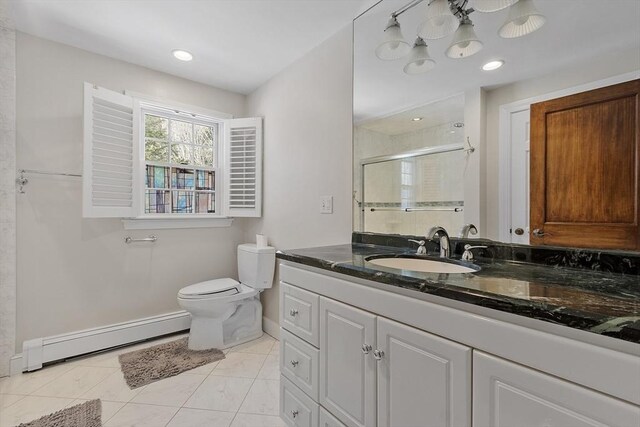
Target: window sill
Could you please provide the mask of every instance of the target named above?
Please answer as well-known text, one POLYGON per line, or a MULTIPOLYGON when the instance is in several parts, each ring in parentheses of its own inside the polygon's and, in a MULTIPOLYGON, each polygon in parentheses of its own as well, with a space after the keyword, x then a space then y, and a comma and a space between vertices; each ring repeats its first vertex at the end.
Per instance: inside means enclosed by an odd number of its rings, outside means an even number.
POLYGON ((174 218, 134 218, 122 220, 125 230, 144 230, 167 229, 207 228, 231 227, 234 218, 217 217, 219 218, 174 218))

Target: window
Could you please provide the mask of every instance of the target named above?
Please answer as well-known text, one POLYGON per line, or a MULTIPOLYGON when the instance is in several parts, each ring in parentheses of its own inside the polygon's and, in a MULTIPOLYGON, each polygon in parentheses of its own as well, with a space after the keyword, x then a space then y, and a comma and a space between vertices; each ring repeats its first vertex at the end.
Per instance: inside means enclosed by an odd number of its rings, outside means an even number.
POLYGON ((144 214, 216 214, 216 176, 217 170, 220 123, 212 120, 187 118, 167 112, 143 108, 144 133, 145 181, 144 214))
POLYGON ((135 220, 167 220, 155 221, 155 225, 171 222, 185 226, 185 221, 201 219, 216 221, 220 218, 257 217, 261 216, 262 118, 222 119, 194 107, 160 105, 85 83, 84 107, 83 216, 91 218, 104 217, 117 217, 135 220))

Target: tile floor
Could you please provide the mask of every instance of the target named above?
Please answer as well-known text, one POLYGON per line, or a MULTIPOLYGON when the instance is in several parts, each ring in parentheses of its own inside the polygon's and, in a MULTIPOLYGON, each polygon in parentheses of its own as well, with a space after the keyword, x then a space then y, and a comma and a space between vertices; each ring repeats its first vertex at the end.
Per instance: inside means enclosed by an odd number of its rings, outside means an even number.
POLYGON ((265 334, 261 338, 227 350, 225 359, 131 391, 126 384, 119 367, 118 354, 176 339, 181 336, 174 336, 56 365, 31 373, 0 379, 0 427, 11 427, 90 399, 102 399, 102 422, 105 427, 125 426, 174 427, 280 427, 285 425, 278 415, 279 407, 279 346, 276 340, 265 334))

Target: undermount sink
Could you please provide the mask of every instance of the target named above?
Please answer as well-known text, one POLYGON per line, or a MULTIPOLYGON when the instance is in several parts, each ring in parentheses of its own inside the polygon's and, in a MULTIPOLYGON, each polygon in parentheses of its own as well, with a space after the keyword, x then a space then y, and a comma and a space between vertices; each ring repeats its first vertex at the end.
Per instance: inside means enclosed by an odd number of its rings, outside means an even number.
POLYGON ((395 269, 431 273, 471 273, 479 271, 481 267, 471 264, 463 265, 453 261, 448 262, 416 257, 371 257, 366 259, 367 262, 379 266, 395 269))

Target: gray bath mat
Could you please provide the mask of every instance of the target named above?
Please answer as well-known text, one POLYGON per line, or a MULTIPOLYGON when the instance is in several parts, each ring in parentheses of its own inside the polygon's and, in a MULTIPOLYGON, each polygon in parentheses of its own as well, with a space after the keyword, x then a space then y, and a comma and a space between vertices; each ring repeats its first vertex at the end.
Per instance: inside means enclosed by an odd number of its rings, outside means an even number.
POLYGON ((213 349, 198 351, 187 349, 188 337, 178 340, 119 355, 119 360, 125 380, 131 390, 165 378, 171 377, 206 364, 221 360, 225 358, 224 354, 221 350, 213 349))
POLYGON ((17 427, 101 427, 101 401, 98 399, 85 402, 81 404, 70 407, 27 423, 22 423, 17 427))

